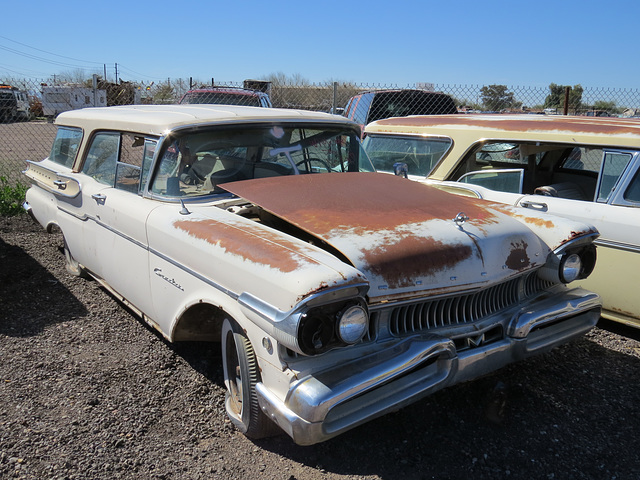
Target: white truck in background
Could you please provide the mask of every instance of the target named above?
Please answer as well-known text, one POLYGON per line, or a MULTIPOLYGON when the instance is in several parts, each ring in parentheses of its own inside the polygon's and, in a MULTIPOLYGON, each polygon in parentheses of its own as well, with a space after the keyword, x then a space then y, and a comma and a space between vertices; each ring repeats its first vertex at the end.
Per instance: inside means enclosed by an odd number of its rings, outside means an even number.
POLYGON ((88 107, 102 107, 107 106, 107 94, 106 90, 97 89, 72 85, 66 85, 62 86, 42 86, 42 101, 43 113, 45 117, 52 119, 62 112, 88 107))

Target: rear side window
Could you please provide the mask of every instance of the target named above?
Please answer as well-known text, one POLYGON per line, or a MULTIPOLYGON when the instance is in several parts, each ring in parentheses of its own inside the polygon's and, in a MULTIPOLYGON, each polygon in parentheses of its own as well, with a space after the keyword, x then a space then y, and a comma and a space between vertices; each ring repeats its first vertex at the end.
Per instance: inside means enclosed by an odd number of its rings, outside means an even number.
POLYGON ((52 147, 49 158, 52 161, 58 164, 71 168, 75 160, 79 145, 82 139, 82 130, 78 128, 62 127, 58 127, 57 134, 52 147))
POLYGON ((85 161, 83 167, 82 172, 90 176, 99 182, 107 185, 114 186, 116 164, 118 157, 118 152, 120 135, 117 133, 106 132, 104 133, 99 133, 94 136, 85 161))

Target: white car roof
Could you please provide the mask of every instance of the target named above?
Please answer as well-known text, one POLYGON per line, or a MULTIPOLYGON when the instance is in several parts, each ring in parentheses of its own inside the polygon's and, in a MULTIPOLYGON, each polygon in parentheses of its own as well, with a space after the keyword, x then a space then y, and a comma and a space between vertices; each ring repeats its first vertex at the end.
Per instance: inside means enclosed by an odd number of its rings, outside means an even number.
POLYGON ((79 127, 87 131, 102 129, 114 129, 122 131, 130 131, 143 134, 161 135, 177 127, 202 124, 262 122, 302 122, 339 123, 353 127, 357 125, 344 117, 325 113, 301 110, 253 107, 222 105, 191 104, 187 105, 133 105, 80 109, 61 113, 56 119, 56 125, 79 127))

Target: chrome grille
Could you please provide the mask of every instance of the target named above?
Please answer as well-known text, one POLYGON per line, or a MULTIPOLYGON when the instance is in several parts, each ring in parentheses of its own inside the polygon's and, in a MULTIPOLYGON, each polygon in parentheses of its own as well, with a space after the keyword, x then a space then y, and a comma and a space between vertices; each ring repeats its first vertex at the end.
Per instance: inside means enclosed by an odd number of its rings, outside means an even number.
POLYGON ((549 287, 553 283, 540 280, 535 272, 523 277, 516 278, 471 294, 465 294, 434 300, 399 306, 392 309, 389 318, 389 330, 392 335, 399 336, 409 333, 476 322, 515 305, 522 300, 531 296, 549 287))

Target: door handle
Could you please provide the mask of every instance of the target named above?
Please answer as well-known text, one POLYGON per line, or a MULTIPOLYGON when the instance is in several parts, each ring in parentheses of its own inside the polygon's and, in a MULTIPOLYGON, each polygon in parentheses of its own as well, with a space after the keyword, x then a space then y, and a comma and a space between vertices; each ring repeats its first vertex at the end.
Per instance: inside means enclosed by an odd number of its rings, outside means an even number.
POLYGON ((549 209, 546 203, 539 202, 523 201, 519 204, 525 208, 529 208, 545 212, 549 209))
POLYGON ((106 196, 103 194, 98 194, 92 194, 91 197, 93 199, 99 204, 104 204, 106 200, 106 196))

